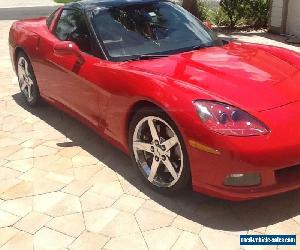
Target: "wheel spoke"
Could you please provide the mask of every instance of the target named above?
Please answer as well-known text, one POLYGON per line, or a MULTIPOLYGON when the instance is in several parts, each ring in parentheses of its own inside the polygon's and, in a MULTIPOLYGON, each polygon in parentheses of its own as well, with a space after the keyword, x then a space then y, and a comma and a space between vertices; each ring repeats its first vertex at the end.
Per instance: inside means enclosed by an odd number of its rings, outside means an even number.
POLYGON ((168 158, 162 163, 166 166, 167 169, 169 173, 170 171, 170 173, 174 179, 175 181, 178 177, 178 176, 172 164, 168 158))
POLYGON ((32 86, 33 84, 33 80, 29 77, 28 76, 27 81, 28 85, 32 86))
POLYGON ((18 67, 18 75, 20 79, 24 79, 23 78, 26 74, 22 66, 22 65, 19 64, 18 67))
POLYGON ((138 150, 142 150, 153 154, 151 150, 152 145, 150 143, 138 142, 140 141, 136 141, 134 142, 133 143, 133 147, 138 150))
POLYGON ((174 135, 173 137, 169 139, 160 145, 165 146, 165 151, 168 151, 166 152, 170 151, 171 148, 178 144, 178 140, 174 135))
POLYGON ((27 86, 27 85, 25 81, 21 81, 21 83, 20 87, 23 92, 27 86))
POLYGON ((26 76, 29 76, 30 74, 28 67, 28 64, 26 60, 24 60, 24 69, 26 76))
POLYGON ((151 166, 151 170, 149 176, 148 175, 148 180, 152 183, 156 175, 158 168, 160 162, 155 160, 155 158, 153 158, 153 162, 151 166))
POLYGON ((154 120, 151 118, 152 119, 148 119, 148 123, 150 130, 152 138, 155 142, 155 140, 159 141, 159 137, 155 126, 154 124, 154 120))
POLYGON ((32 98, 31 97, 31 85, 28 84, 27 87, 28 95, 28 99, 32 98))

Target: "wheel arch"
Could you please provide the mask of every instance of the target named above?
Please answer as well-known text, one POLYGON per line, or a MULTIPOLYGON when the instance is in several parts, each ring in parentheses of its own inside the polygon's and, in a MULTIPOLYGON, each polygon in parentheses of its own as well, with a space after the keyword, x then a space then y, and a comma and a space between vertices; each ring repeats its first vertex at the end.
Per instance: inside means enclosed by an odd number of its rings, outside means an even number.
POLYGON ((126 136, 127 134, 127 140, 126 144, 127 146, 129 145, 128 136, 130 128, 130 125, 133 119, 135 114, 141 109, 147 107, 149 107, 159 111, 163 113, 168 116, 171 121, 173 122, 177 129, 180 133, 185 143, 185 134, 177 120, 173 117, 176 115, 171 112, 169 112, 167 108, 160 103, 158 103, 152 100, 144 99, 140 99, 142 100, 138 100, 133 104, 128 112, 126 120, 125 131, 126 136))
MULTIPOLYGON (((127 134, 130 128, 130 123, 131 123, 134 116, 140 109, 148 107, 151 108, 158 110, 165 113, 166 114, 171 118, 171 116, 166 112, 164 108, 163 108, 159 105, 151 101, 147 100, 138 100, 132 105, 128 113, 127 117, 126 128, 125 127, 127 134)), ((175 121, 174 122, 175 124, 175 121)))

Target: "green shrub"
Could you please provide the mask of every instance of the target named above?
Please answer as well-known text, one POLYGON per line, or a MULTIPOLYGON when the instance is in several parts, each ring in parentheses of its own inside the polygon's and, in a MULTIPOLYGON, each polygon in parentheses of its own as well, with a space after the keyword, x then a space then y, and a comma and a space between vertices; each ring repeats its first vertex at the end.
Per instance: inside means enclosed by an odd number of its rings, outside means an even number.
POLYGON ((244 15, 245 13, 245 2, 247 2, 247 0, 221 0, 220 3, 221 8, 225 13, 228 17, 229 21, 229 25, 232 29, 233 28, 237 25, 244 15))
POLYGON ((253 27, 258 28, 266 27, 268 23, 270 11, 270 0, 248 0, 247 7, 246 16, 247 24, 248 24, 253 27))
POLYGON ((209 14, 209 9, 207 5, 205 0, 183 0, 182 2, 182 6, 198 18, 203 21, 208 19, 209 14))
POLYGON ((227 14, 225 13, 223 9, 219 7, 220 8, 214 9, 216 10, 211 10, 209 11, 209 15, 208 20, 212 22, 214 25, 219 26, 229 26, 230 24, 230 20, 227 14))
POLYGON ((198 12, 197 16, 200 20, 204 21, 208 20, 209 16, 209 12, 210 12, 209 8, 206 2, 202 0, 198 0, 197 2, 197 6, 198 12))
POLYGON ((221 10, 226 14, 229 20, 229 26, 232 28, 242 24, 246 24, 256 28, 266 27, 268 21, 270 9, 270 0, 221 0, 220 3, 221 10))

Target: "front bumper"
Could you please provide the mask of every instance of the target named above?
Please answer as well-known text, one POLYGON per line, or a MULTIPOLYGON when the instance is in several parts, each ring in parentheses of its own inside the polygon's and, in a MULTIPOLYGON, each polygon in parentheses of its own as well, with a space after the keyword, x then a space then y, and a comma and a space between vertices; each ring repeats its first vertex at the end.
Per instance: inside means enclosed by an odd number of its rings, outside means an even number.
MULTIPOLYGON (((191 167, 193 190, 221 198, 232 200, 245 200, 263 197, 273 195, 295 189, 300 188, 300 102, 296 102, 285 106, 266 111, 260 112, 255 116, 268 125, 271 131, 268 135, 251 137, 232 137, 220 135, 212 133, 205 134, 197 132, 189 132, 186 143, 191 167), (227 176, 231 174, 241 174, 243 173, 259 173, 261 177, 261 181, 260 185, 248 187, 239 187, 225 186, 224 181, 227 176), (212 149, 211 152, 197 149, 188 142, 191 140, 199 142, 212 149), (214 149, 219 154, 213 154, 214 149)), ((196 127, 195 129, 190 131, 196 131, 196 127)))

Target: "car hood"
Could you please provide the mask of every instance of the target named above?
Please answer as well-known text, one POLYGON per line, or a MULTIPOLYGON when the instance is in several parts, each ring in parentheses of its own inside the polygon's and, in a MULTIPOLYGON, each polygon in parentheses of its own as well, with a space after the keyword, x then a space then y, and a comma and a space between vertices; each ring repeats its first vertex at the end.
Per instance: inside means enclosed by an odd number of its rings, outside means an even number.
POLYGON ((279 56, 260 46, 245 44, 231 43, 221 47, 213 47, 175 55, 165 58, 132 62, 131 65, 140 70, 169 77, 175 81, 181 81, 185 84, 203 91, 208 94, 214 99, 249 109, 259 111, 266 110, 285 105, 300 100, 300 76, 299 63, 297 67, 281 56, 279 56))

